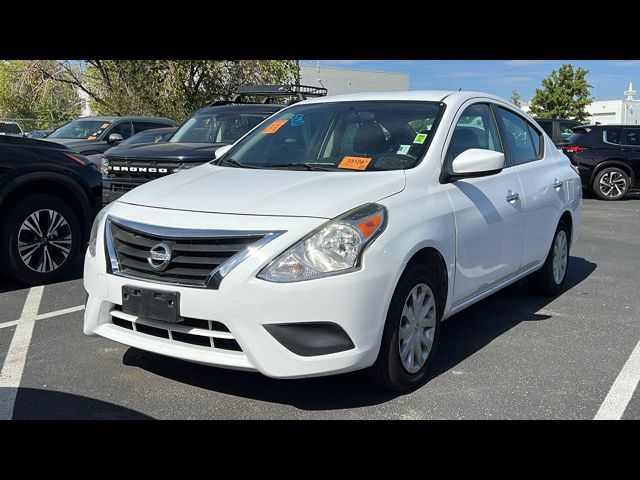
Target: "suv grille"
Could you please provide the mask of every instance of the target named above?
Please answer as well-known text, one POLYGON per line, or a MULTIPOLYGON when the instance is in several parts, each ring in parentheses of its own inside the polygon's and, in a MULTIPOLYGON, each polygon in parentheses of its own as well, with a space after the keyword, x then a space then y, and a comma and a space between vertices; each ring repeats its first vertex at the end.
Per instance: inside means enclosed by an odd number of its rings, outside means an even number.
POLYGON ((109 217, 106 226, 106 240, 109 260, 107 270, 112 274, 164 283, 205 288, 218 288, 221 278, 248 255, 247 246, 261 247, 282 232, 248 232, 175 229, 139 224, 109 217), (150 264, 150 250, 161 243, 170 248, 170 259, 164 268, 157 268, 159 262, 155 261, 156 269, 150 264))

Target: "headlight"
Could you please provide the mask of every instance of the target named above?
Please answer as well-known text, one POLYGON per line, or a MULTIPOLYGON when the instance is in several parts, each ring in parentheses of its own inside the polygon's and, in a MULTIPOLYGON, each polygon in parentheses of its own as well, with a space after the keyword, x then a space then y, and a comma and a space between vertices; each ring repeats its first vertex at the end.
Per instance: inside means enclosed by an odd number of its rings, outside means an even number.
POLYGON ((358 269, 363 251, 385 228, 387 221, 387 211, 382 205, 374 204, 367 204, 344 214, 325 224, 283 252, 258 274, 258 278, 274 282, 294 282, 350 272, 358 269))
POLYGON ((90 236, 88 249, 90 256, 95 257, 96 255, 96 249, 97 237, 100 224, 107 214, 109 209, 110 205, 108 205, 99 212, 95 218, 90 232, 90 236))

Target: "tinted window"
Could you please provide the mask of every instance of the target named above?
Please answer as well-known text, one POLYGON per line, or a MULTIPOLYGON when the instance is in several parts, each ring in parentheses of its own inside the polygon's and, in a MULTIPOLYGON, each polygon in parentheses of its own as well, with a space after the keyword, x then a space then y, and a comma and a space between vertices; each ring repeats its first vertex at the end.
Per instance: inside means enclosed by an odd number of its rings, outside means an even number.
POLYGON ((530 137, 532 141, 534 148, 536 158, 540 158, 541 153, 542 149, 542 134, 537 130, 529 123, 527 121, 527 125, 529 129, 530 137))
POLYGON ((110 125, 110 121, 98 120, 74 120, 57 129, 48 136, 51 138, 86 139, 93 140, 97 138, 110 125))
POLYGON ((577 124, 573 122, 566 122, 561 121, 559 124, 560 135, 563 140, 567 140, 573 133, 573 128, 577 126, 577 124))
POLYGON ((604 137, 603 137, 607 142, 616 144, 620 144, 621 136, 621 129, 619 128, 607 128, 604 132, 604 137))
POLYGON ((501 152, 503 151, 500 143, 494 118, 490 108, 485 104, 476 104, 466 108, 459 119, 454 130, 448 152, 447 159, 452 160, 466 150, 474 148, 491 150, 501 152))
POLYGON ((521 117, 501 107, 497 108, 499 117, 504 130, 505 142, 508 146, 511 154, 513 166, 529 162, 539 158, 535 151, 530 131, 528 127, 528 122, 521 117))
POLYGON ((538 123, 543 130, 551 137, 553 137, 553 123, 554 122, 550 121, 537 120, 538 123))
POLYGON ((132 130, 132 126, 130 122, 123 122, 116 125, 110 130, 108 134, 110 135, 114 133, 120 134, 124 139, 129 138, 133 134, 132 130))
POLYGON ((636 146, 640 145, 640 129, 623 129, 623 138, 621 143, 624 145, 629 145, 636 146))
POLYGON ((134 133, 138 133, 145 130, 158 128, 169 127, 173 126, 164 122, 146 122, 134 121, 133 124, 134 129, 134 133))

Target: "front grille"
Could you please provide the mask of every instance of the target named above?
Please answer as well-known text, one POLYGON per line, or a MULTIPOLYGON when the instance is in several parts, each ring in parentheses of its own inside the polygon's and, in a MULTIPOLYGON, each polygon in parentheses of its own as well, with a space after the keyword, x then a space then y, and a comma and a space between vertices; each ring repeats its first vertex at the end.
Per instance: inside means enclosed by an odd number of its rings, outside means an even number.
POLYGON ((110 189, 111 191, 121 193, 125 193, 130 191, 139 185, 131 184, 124 184, 112 183, 110 189))
POLYGON ((109 260, 107 267, 110 273, 125 276, 164 283, 205 288, 218 288, 219 278, 214 279, 214 271, 223 264, 250 245, 255 244, 268 235, 273 238, 273 233, 265 232, 233 232, 197 231, 178 229, 162 229, 152 226, 136 224, 135 228, 121 223, 116 219, 110 218, 107 224, 107 241, 109 260), (162 242, 171 248, 171 260, 164 270, 160 271, 154 269, 148 261, 150 250, 162 242))
MULTIPOLYGON (((144 178, 150 180, 163 177, 172 174, 181 166, 182 162, 168 160, 160 161, 145 159, 118 158, 108 157, 109 163, 107 167, 109 177, 114 178, 144 178)), ((196 165, 200 164, 200 162, 193 164, 196 165)))
POLYGON ((133 317, 122 312, 120 306, 116 306, 111 312, 111 323, 117 326, 138 333, 166 339, 173 343, 193 345, 210 349, 228 352, 242 352, 241 348, 227 327, 219 322, 188 318, 184 318, 182 322, 176 323, 168 323, 133 317))

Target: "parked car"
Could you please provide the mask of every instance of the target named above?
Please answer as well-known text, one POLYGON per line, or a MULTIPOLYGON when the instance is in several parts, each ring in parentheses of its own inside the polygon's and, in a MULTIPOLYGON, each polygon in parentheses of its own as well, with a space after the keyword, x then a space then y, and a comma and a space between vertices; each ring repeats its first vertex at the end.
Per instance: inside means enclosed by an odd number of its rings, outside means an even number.
POLYGON ((629 191, 640 188, 640 126, 634 125, 598 125, 581 126, 574 129, 574 133, 561 147, 562 151, 566 154, 577 168, 581 178, 584 188, 592 191, 599 198, 605 200, 619 200, 625 197, 629 191))
POLYGON ((551 118, 553 119, 541 118, 534 118, 534 119, 553 141, 556 146, 560 146, 564 142, 573 134, 573 128, 581 125, 580 122, 574 120, 551 118))
POLYGON ((178 127, 166 127, 164 128, 155 128, 142 131, 121 142, 117 145, 109 149, 103 153, 87 155, 90 160, 95 163, 99 170, 103 171, 103 159, 108 152, 112 152, 117 155, 117 151, 126 151, 131 145, 142 145, 166 142, 174 134, 178 127))
POLYGON ((161 117, 127 116, 116 117, 112 116, 88 116, 75 119, 63 125, 48 135, 45 139, 68 146, 72 150, 85 155, 102 153, 126 139, 139 132, 153 128, 174 127, 178 124, 173 120, 161 117))
POLYGON ((46 283, 59 278, 68 272, 85 251, 92 221, 101 206, 101 174, 89 160, 61 145, 40 140, 0 135, 0 270, 6 277, 31 285, 46 283))
POLYGON ((24 132, 18 123, 14 121, 2 120, 4 121, 0 121, 0 135, 5 135, 24 136, 24 132))
POLYGON ((142 185, 104 208, 94 223, 85 266, 84 285, 88 295, 83 332, 108 338, 140 349, 213 366, 258 371, 271 377, 292 378, 331 374, 366 368, 375 382, 398 392, 415 388, 424 380, 438 340, 442 320, 528 275, 533 286, 546 296, 560 293, 565 285, 570 248, 577 236, 581 218, 581 180, 566 158, 530 117, 499 97, 477 92, 412 91, 359 94, 313 99, 284 108, 231 146, 219 148, 215 161, 142 185))
POLYGON ((149 181, 213 160, 215 149, 233 143, 257 125, 276 112, 283 108, 284 104, 268 103, 276 98, 289 97, 296 101, 311 96, 322 96, 326 94, 326 89, 299 85, 244 85, 239 87, 233 100, 216 102, 198 111, 182 125, 167 143, 144 145, 137 145, 110 151, 105 155, 103 186, 103 202, 109 203, 134 188, 149 181), (262 103, 252 103, 257 96, 264 99, 262 103))
POLYGON ((45 129, 46 130, 37 130, 31 131, 25 134, 26 137, 30 138, 39 139, 47 137, 53 130, 49 130, 45 129))

